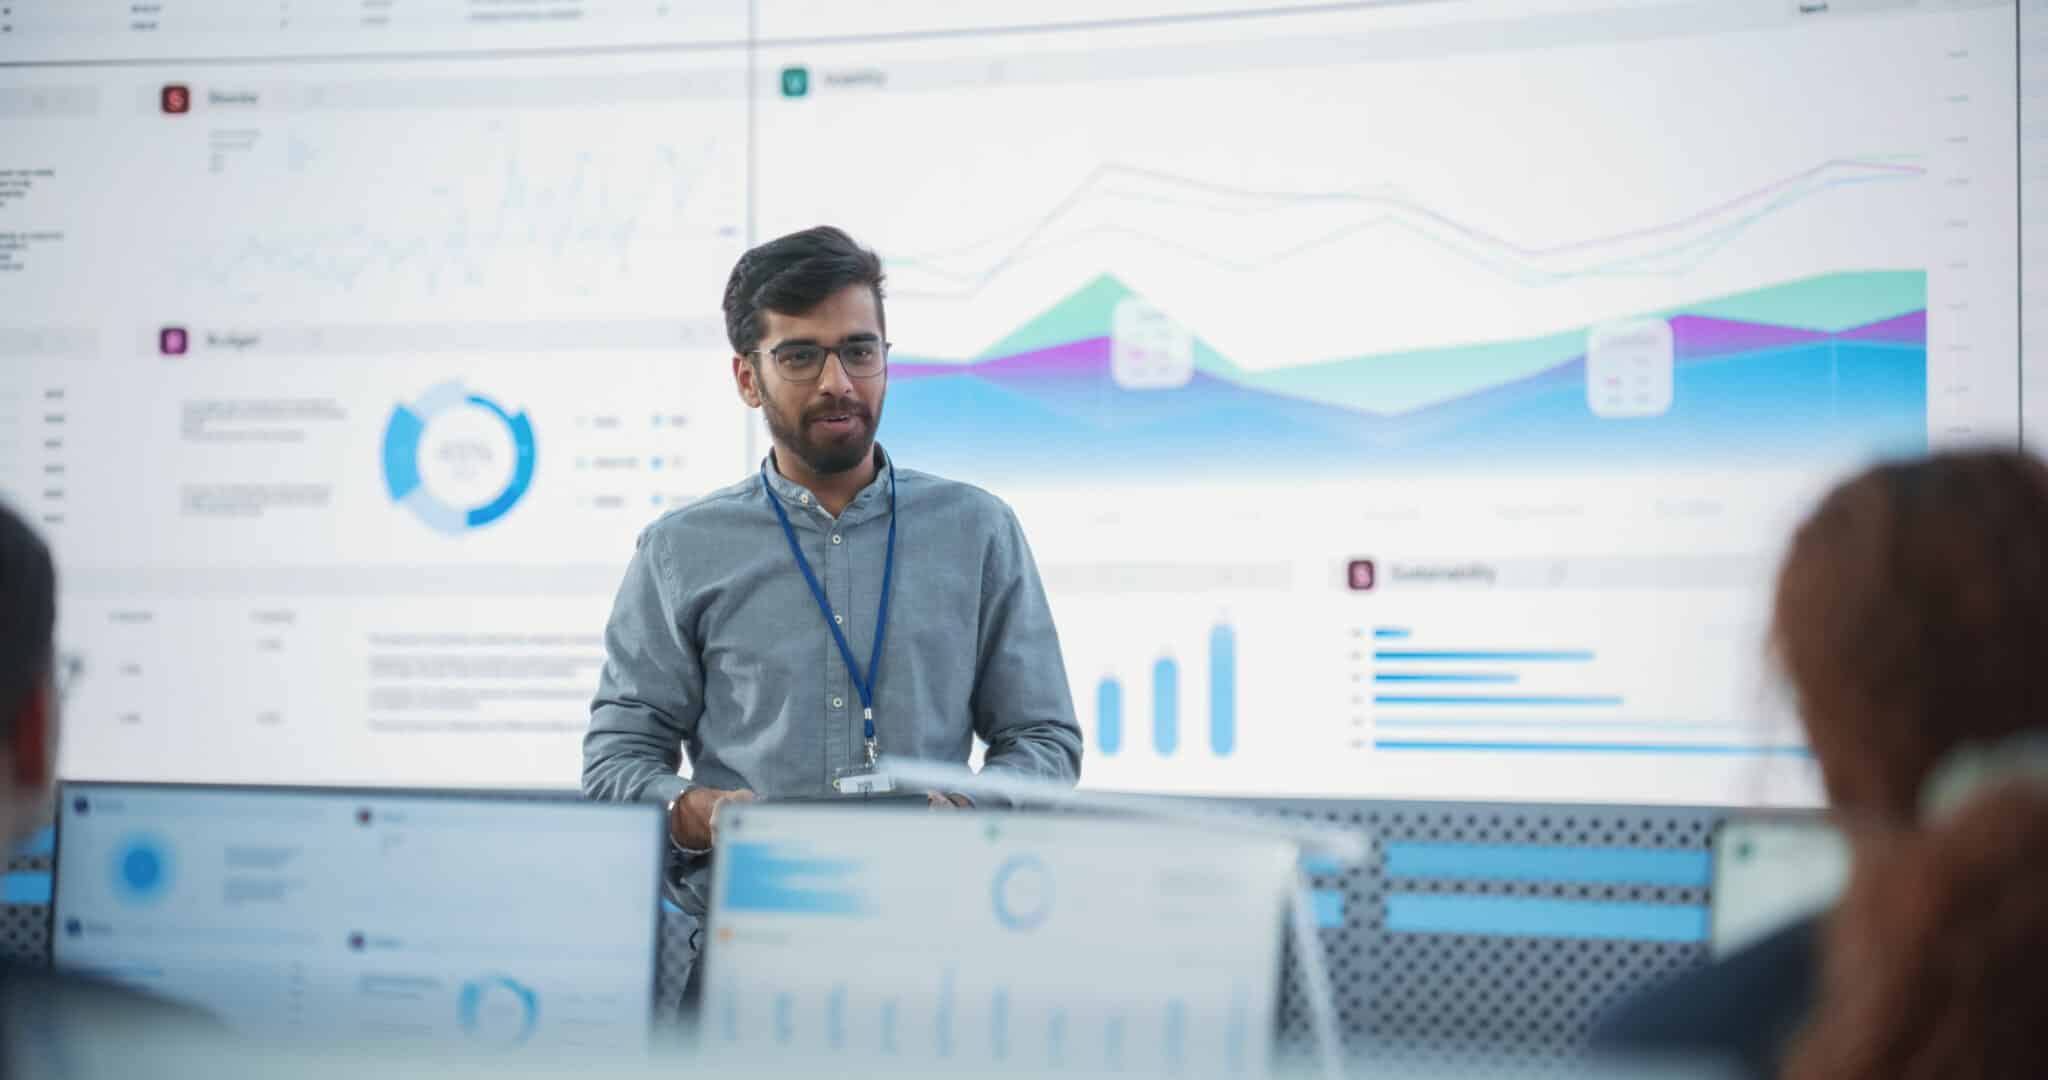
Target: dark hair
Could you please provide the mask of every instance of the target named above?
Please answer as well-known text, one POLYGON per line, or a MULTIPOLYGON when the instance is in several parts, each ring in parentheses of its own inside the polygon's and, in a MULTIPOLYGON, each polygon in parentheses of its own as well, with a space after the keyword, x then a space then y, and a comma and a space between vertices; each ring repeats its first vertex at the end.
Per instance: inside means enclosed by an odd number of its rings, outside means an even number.
POLYGON ((763 243, 742 255, 730 275, 722 302, 729 341, 736 354, 747 355, 757 348, 763 334, 763 311, 795 316, 810 311, 837 292, 852 284, 865 284, 873 290, 879 316, 882 306, 884 277, 880 258, 837 227, 819 226, 763 243))
POLYGON ((49 676, 52 667, 55 618, 55 573, 49 550, 27 523, 4 504, 0 504, 0 731, 4 729, 41 680, 49 676))
POLYGON ((1851 829, 1856 864, 1848 890, 1828 921, 1819 1001, 1783 1066, 1788 1079, 1831 1080, 1881 1076, 1979 1078, 2048 1075, 2048 867, 2048 789, 2024 780, 1993 784, 1938 820, 1922 820, 1921 789, 1945 757, 1964 744, 1990 745, 2048 725, 2048 467, 2032 457, 2009 451, 1970 451, 1872 469, 1837 487, 1799 529, 1779 579, 1773 635, 1832 800, 1851 829))
POLYGON ((1924 780, 1948 750, 1965 742, 1988 742, 2048 724, 2048 465, 2015 451, 1968 451, 1873 468, 1834 489, 1798 531, 1780 573, 1772 634, 1834 806, 1899 822, 1913 819, 1924 780))
POLYGON ((1934 824, 1867 837, 1859 844, 1853 878, 1826 929, 1818 1008, 1789 1052, 1782 1074, 1789 1080, 1855 1080, 1900 1077, 1970 1080, 2048 1076, 2048 974, 2041 968, 2048 944, 2048 797, 2035 783, 2002 784, 1973 797, 1951 816, 1934 824))

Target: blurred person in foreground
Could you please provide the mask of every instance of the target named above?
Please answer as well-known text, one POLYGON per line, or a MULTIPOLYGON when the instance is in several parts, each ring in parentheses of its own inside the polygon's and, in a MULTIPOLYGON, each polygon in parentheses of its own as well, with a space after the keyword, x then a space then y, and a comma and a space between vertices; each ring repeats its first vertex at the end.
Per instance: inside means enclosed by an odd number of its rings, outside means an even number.
MULTIPOLYGON (((49 550, 26 522, 5 505, 0 503, 0 841, 11 852, 50 821, 54 803, 62 667, 54 647, 56 574, 49 550)), ((49 1059, 49 1047, 64 1038, 119 1029, 137 1038, 155 1035, 218 1038, 222 1030, 204 1014, 129 990, 77 976, 53 974, 39 965, 18 961, 0 962, 0 1076, 38 1071, 24 1063, 49 1059)))
POLYGON ((1631 1054, 1684 1053, 1728 1058, 1750 1075, 1820 1080, 1873 1077, 2048 1077, 2048 465, 2015 452, 1971 451, 1872 468, 1834 489, 1799 528, 1779 576, 1771 642, 1793 690, 1838 825, 1854 852, 1851 882, 1837 906, 1628 1003, 1595 1034, 1596 1049, 1631 1054))

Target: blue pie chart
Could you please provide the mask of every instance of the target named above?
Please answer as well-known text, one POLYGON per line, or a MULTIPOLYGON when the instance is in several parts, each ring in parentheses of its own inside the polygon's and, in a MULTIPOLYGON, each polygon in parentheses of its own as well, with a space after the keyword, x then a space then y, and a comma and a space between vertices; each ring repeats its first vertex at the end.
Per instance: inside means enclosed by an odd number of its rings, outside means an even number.
POLYGON ((435 387, 414 401, 397 405, 387 423, 383 444, 384 477, 391 498, 437 531, 455 535, 488 525, 506 515, 530 489, 535 467, 535 440, 532 426, 524 410, 514 414, 489 397, 469 391, 462 383, 451 381, 435 387), (475 506, 454 506, 434 494, 423 483, 419 464, 422 443, 429 424, 441 413, 458 408, 482 409, 504 425, 510 437, 514 455, 513 469, 505 485, 495 496, 475 506))

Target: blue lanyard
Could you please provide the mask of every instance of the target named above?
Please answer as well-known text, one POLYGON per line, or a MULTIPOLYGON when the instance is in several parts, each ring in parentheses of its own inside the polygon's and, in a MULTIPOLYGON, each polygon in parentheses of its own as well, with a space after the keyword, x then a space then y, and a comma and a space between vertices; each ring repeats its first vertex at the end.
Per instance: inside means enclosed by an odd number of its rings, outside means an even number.
POLYGON ((855 657, 816 575, 802 552, 789 517, 770 486, 765 461, 762 468, 762 488, 777 516, 791 552, 825 620, 854 684, 863 707, 863 734, 868 767, 874 767, 878 757, 873 702, 889 608, 896 537, 896 491, 893 464, 889 464, 889 525, 879 608, 870 661, 864 674, 855 657))

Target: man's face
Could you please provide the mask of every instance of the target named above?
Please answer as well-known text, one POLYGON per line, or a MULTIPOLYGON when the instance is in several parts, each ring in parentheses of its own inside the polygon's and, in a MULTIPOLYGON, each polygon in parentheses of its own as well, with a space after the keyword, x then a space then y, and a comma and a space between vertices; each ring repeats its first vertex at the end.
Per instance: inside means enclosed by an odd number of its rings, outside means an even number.
POLYGON ((857 283, 837 291, 811 311, 796 316, 764 312, 764 333, 753 358, 735 357, 734 371, 741 396, 749 405, 761 408, 778 451, 797 457, 812 473, 830 476, 857 467, 870 456, 886 393, 886 369, 865 378, 852 375, 840 354, 829 354, 814 372, 793 370, 776 356, 776 350, 806 345, 848 348, 863 343, 879 348, 882 340, 881 316, 873 289, 857 283))

